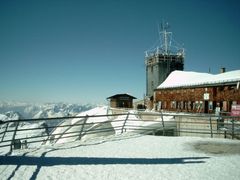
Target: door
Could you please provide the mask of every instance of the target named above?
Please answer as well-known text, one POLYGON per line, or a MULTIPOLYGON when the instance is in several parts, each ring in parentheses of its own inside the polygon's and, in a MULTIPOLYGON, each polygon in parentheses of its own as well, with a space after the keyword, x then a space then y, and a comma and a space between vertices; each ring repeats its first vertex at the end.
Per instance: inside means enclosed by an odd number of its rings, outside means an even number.
POLYGON ((208 113, 209 111, 208 112, 209 108, 208 110, 209 106, 209 101, 204 101, 204 113, 208 113))

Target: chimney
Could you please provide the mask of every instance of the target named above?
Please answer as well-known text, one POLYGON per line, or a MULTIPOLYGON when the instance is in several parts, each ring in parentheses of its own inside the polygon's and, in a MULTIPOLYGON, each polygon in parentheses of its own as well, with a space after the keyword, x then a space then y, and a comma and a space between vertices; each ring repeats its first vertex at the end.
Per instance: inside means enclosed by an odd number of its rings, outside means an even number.
POLYGON ((225 73, 226 72, 226 68, 225 67, 221 67, 223 68, 220 68, 220 73, 225 73))

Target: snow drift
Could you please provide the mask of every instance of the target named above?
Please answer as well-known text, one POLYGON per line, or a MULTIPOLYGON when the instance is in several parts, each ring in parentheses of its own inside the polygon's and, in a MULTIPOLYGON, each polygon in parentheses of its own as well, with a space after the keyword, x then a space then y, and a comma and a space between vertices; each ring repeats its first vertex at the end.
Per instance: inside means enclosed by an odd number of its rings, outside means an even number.
MULTIPOLYGON (((72 119, 68 119, 60 123, 50 134, 47 144, 52 143, 63 143, 71 141, 80 140, 78 139, 85 140, 101 136, 107 136, 115 134, 120 134, 124 132, 131 132, 142 133, 147 132, 149 133, 148 129, 163 129, 163 124, 160 119, 156 119, 156 121, 145 121, 139 116, 137 111, 131 109, 127 114, 114 116, 106 116, 113 114, 110 108, 106 106, 102 107, 97 107, 88 111, 80 113, 76 117, 72 119)), ((168 117, 163 117, 165 122, 172 120, 172 116, 166 116, 168 117)), ((165 126, 175 126, 175 124, 168 125, 170 124, 165 123, 165 126)))

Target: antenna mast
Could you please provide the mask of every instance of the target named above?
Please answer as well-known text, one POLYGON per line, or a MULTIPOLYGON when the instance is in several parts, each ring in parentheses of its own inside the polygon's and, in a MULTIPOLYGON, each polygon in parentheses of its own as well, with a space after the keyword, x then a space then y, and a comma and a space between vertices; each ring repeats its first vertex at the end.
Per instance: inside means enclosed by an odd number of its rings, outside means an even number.
POLYGON ((161 27, 161 31, 159 33, 160 37, 160 41, 162 41, 162 46, 161 48, 163 49, 163 53, 166 54, 168 54, 170 50, 169 47, 170 45, 171 47, 171 40, 172 32, 167 32, 168 27, 169 29, 169 24, 164 22, 162 22, 161 27))
POLYGON ((172 32, 168 31, 168 30, 170 27, 168 23, 163 21, 162 21, 161 25, 158 25, 158 29, 159 39, 152 48, 148 49, 150 50, 145 51, 145 57, 147 58, 152 56, 155 55, 155 56, 160 54, 165 55, 173 55, 184 56, 185 54, 183 45, 181 45, 174 40, 173 37, 172 32))

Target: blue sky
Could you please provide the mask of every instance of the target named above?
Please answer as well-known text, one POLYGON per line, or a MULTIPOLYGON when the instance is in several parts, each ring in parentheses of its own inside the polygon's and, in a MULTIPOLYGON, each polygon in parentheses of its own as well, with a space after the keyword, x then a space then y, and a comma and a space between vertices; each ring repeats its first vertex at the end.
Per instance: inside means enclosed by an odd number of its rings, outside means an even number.
POLYGON ((227 71, 240 69, 240 1, 236 0, 128 0, 38 0, 0 0, 0 100, 10 100, 44 102, 60 102, 99 103, 106 102, 106 98, 117 93, 128 93, 141 99, 146 90, 144 56, 144 51, 148 50, 158 40, 158 25, 163 19, 169 23, 175 39, 180 43, 184 43, 186 49, 185 70, 189 71, 208 72, 210 67, 212 73, 218 73, 221 67, 226 67, 227 71))

